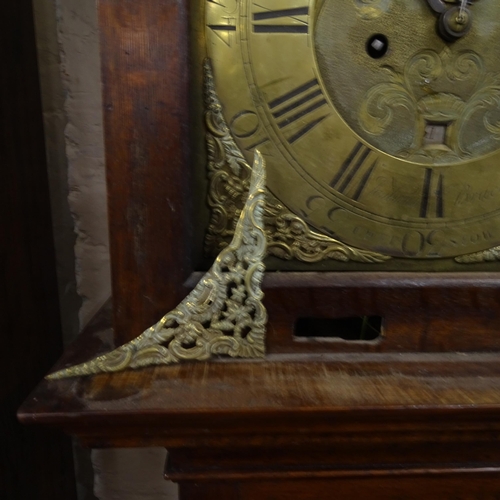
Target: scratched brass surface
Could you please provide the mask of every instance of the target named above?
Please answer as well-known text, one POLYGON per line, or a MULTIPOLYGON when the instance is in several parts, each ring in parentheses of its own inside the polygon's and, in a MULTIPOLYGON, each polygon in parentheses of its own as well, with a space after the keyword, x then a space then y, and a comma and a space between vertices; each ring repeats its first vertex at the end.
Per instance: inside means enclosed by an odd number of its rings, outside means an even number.
POLYGON ((421 259, 452 258, 489 249, 500 245, 500 152, 500 53, 499 2, 478 0, 468 7, 473 15, 471 31, 457 42, 446 42, 436 34, 437 17, 425 0, 273 0, 264 4, 247 0, 207 1, 205 5, 205 39, 207 55, 212 59, 216 89, 223 106, 223 114, 239 147, 248 160, 257 146, 268 163, 268 185, 272 193, 288 208, 316 230, 354 247, 400 258, 421 259), (390 43, 386 56, 372 60, 365 49, 368 38, 376 32, 385 35, 390 43), (442 125, 443 143, 434 144, 423 137, 442 125))

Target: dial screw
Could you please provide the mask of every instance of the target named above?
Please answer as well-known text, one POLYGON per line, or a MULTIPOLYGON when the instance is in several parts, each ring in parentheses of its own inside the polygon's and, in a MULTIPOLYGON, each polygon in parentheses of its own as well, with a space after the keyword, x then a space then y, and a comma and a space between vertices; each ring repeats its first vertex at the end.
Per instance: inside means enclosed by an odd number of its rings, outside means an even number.
POLYGON ((452 7, 441 15, 438 28, 441 36, 448 41, 454 41, 464 36, 470 31, 472 24, 472 14, 469 9, 466 8, 462 10, 458 7, 452 7))

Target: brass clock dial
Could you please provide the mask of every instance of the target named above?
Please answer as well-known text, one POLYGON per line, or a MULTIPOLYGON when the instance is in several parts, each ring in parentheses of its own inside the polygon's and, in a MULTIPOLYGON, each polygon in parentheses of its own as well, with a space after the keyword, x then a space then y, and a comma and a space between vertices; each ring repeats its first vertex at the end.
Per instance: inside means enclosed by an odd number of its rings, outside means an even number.
POLYGON ((488 249, 500 244, 500 51, 500 3, 492 0, 430 2, 425 0, 280 0, 211 0, 206 3, 206 43, 224 116, 241 151, 250 159, 254 149, 259 149, 267 160, 269 190, 287 207, 315 229, 354 247, 403 258, 448 258, 488 249), (452 38, 437 29, 443 15, 455 22, 461 7, 468 10, 467 30, 452 38))

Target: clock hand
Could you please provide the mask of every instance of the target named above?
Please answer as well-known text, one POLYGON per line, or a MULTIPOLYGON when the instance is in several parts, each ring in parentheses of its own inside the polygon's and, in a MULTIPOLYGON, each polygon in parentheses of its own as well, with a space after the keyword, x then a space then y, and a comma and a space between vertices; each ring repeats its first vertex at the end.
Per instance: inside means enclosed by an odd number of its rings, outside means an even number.
POLYGON ((457 17, 457 21, 460 25, 461 24, 465 23, 466 19, 465 14, 466 6, 468 2, 468 0, 461 0, 461 3, 459 13, 457 17))

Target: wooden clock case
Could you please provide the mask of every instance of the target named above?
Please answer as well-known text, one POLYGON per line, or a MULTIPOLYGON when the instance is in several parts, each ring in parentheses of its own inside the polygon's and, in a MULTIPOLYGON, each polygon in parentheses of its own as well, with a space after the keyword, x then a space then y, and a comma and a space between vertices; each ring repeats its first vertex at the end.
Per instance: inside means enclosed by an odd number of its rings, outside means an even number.
MULTIPOLYGON (((19 411, 21 421, 58 427, 93 447, 162 445, 170 449, 166 475, 180 483, 181 499, 320 498, 358 498, 365 494, 375 498, 479 499, 500 497, 500 293, 497 273, 354 273, 285 272, 268 274, 264 280, 265 303, 269 313, 266 361, 221 360, 60 381, 43 381, 19 411), (332 318, 373 314, 383 318, 383 334, 378 340, 352 342, 335 339, 298 339, 293 332, 299 318, 332 318)), ((133 338, 178 304, 201 274, 196 267, 194 222, 197 203, 193 191, 192 114, 190 94, 190 7, 187 0, 99 0, 113 294, 113 305, 100 314, 58 364, 58 368, 82 361, 133 338)))

